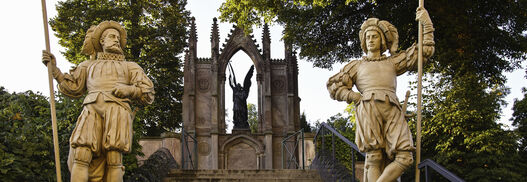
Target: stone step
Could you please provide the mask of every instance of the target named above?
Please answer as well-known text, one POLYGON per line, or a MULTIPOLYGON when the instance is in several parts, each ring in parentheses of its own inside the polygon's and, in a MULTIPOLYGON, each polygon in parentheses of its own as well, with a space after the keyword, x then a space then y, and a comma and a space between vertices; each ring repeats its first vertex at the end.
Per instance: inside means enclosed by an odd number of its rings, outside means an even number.
POLYGON ((219 182, 229 181, 250 182, 300 182, 302 181, 309 182, 318 182, 322 181, 318 173, 314 170, 306 170, 284 169, 260 170, 226 170, 222 169, 216 170, 177 170, 171 170, 171 171, 164 180, 166 182, 206 182, 210 181, 219 182))

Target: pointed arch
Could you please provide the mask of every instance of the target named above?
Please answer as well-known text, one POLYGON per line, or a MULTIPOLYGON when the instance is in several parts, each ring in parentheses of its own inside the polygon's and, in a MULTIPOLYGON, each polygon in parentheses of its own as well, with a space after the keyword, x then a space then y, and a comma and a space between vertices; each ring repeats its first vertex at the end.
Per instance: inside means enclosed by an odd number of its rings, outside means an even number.
POLYGON ((234 54, 241 50, 245 52, 249 56, 253 62, 257 73, 263 73, 263 67, 264 59, 257 45, 255 40, 252 39, 253 35, 247 36, 242 29, 236 27, 230 32, 233 32, 229 36, 224 45, 218 60, 219 64, 219 69, 221 73, 225 73, 228 63, 234 54))

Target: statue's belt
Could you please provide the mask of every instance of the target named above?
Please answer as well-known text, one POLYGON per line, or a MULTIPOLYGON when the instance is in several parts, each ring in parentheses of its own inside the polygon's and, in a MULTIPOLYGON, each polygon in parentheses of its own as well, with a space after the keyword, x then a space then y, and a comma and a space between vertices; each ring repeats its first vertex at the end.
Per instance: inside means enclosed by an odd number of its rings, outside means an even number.
POLYGON ((123 101, 118 99, 113 95, 112 96, 111 91, 104 91, 98 90, 88 91, 88 95, 95 93, 100 93, 107 97, 108 98, 112 101, 123 107, 131 113, 133 113, 132 109, 131 108, 128 103, 124 102, 123 101))

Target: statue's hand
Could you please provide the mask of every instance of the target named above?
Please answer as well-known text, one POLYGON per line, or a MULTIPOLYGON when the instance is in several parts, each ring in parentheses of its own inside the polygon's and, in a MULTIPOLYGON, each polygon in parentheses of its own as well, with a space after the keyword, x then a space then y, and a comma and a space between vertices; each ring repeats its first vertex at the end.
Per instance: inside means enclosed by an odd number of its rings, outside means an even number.
POLYGON ((55 67, 56 67, 56 61, 55 56, 51 53, 45 50, 43 50, 42 53, 42 62, 46 67, 50 61, 51 63, 51 65, 55 67))
POLYGON ((120 98, 132 98, 135 96, 140 95, 140 89, 134 86, 126 85, 119 85, 113 88, 115 89, 112 90, 112 94, 120 98))
POLYGON ((360 101, 362 96, 361 95, 359 92, 354 92, 352 91, 348 94, 347 103, 351 103, 352 102, 356 104, 358 104, 360 101))
POLYGON ((416 21, 418 21, 422 23, 423 25, 427 25, 432 24, 430 17, 427 10, 426 9, 422 7, 418 7, 416 11, 416 21))

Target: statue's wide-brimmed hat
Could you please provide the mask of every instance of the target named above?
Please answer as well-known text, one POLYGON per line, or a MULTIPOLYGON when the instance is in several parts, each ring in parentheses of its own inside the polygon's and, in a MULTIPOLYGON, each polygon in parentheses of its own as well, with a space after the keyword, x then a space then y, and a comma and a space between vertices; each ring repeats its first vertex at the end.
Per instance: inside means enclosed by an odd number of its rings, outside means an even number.
POLYGON ((91 55, 97 52, 102 52, 103 50, 99 41, 104 31, 111 28, 116 30, 119 32, 120 36, 120 44, 123 49, 126 45, 126 40, 127 36, 126 31, 118 22, 112 21, 104 21, 99 24, 100 25, 94 26, 92 26, 87 32, 82 50, 82 54, 83 53, 87 55, 91 55))
POLYGON ((374 30, 378 31, 381 35, 382 41, 382 46, 381 48, 383 52, 387 49, 389 50, 391 54, 397 53, 399 38, 397 30, 392 24, 387 21, 376 19, 378 18, 369 18, 362 24, 361 29, 359 33, 359 37, 361 42, 361 47, 363 51, 367 52, 365 40, 365 36, 366 32, 370 30, 374 30))

